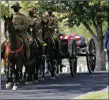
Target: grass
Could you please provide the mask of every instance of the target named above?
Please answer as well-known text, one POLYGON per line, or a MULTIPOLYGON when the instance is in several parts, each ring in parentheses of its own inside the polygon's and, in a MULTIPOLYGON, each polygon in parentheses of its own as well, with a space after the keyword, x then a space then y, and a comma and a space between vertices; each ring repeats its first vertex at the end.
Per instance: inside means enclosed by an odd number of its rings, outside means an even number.
POLYGON ((109 89, 101 91, 93 92, 89 93, 75 98, 76 99, 89 99, 87 100, 94 99, 95 100, 96 99, 101 100, 99 99, 104 100, 105 99, 109 100, 109 98, 108 93, 109 95, 108 90, 109 89))

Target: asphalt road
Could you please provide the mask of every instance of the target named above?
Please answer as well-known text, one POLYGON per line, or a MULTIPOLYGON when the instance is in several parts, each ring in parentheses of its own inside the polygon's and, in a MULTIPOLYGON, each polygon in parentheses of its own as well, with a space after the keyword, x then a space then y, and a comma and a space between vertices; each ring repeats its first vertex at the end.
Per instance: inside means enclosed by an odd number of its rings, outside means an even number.
POLYGON ((4 99, 22 99, 54 99, 69 99, 74 98, 81 95, 86 93, 88 92, 97 91, 105 88, 109 85, 108 83, 109 77, 109 73, 104 72, 106 73, 100 72, 102 73, 94 73, 91 75, 87 73, 78 73, 75 78, 73 78, 69 75, 71 74, 60 74, 60 76, 56 78, 58 79, 53 80, 48 76, 47 75, 44 81, 41 81, 40 79, 39 83, 29 85, 25 85, 23 84, 17 88, 19 89, 15 91, 10 90, 6 90, 5 87, 5 77, 3 74, 1 77, 1 98, 4 99))

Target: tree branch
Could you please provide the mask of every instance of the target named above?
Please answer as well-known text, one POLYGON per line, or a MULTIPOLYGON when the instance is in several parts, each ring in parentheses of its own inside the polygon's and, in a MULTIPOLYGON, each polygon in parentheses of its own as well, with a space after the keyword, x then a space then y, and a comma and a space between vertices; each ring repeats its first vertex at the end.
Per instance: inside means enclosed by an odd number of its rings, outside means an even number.
POLYGON ((95 34, 92 30, 87 23, 88 22, 83 22, 83 25, 87 28, 85 29, 89 29, 88 30, 92 36, 96 39, 96 35, 95 34))

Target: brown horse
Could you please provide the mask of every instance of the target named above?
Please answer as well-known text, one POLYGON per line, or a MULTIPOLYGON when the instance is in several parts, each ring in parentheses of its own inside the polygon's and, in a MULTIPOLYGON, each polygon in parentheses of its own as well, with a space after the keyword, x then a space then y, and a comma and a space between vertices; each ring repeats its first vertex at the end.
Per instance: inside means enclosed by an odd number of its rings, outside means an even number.
POLYGON ((18 35, 16 30, 14 29, 12 21, 13 17, 13 16, 7 18, 4 16, 5 21, 4 24, 5 33, 8 39, 8 43, 7 41, 5 45, 4 60, 5 72, 7 80, 6 81, 6 88, 9 88, 12 84, 13 82, 13 86, 12 90, 16 90, 17 88, 18 83, 20 78, 20 74, 22 77, 22 69, 24 61, 24 46, 22 40, 18 35))

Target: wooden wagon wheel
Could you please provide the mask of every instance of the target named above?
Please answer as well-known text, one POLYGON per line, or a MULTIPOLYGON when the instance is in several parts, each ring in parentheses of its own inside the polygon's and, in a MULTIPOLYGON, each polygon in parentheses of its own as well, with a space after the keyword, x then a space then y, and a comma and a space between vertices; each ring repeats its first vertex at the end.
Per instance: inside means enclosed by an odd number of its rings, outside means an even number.
POLYGON ((92 73, 95 69, 96 63, 96 50, 95 43, 93 39, 91 39, 88 41, 87 48, 87 53, 86 57, 88 70, 91 75, 92 73))
POLYGON ((69 44, 68 47, 69 56, 69 60, 70 68, 71 76, 74 77, 75 73, 76 75, 77 65, 77 51, 76 40, 74 39, 72 39, 69 44))

